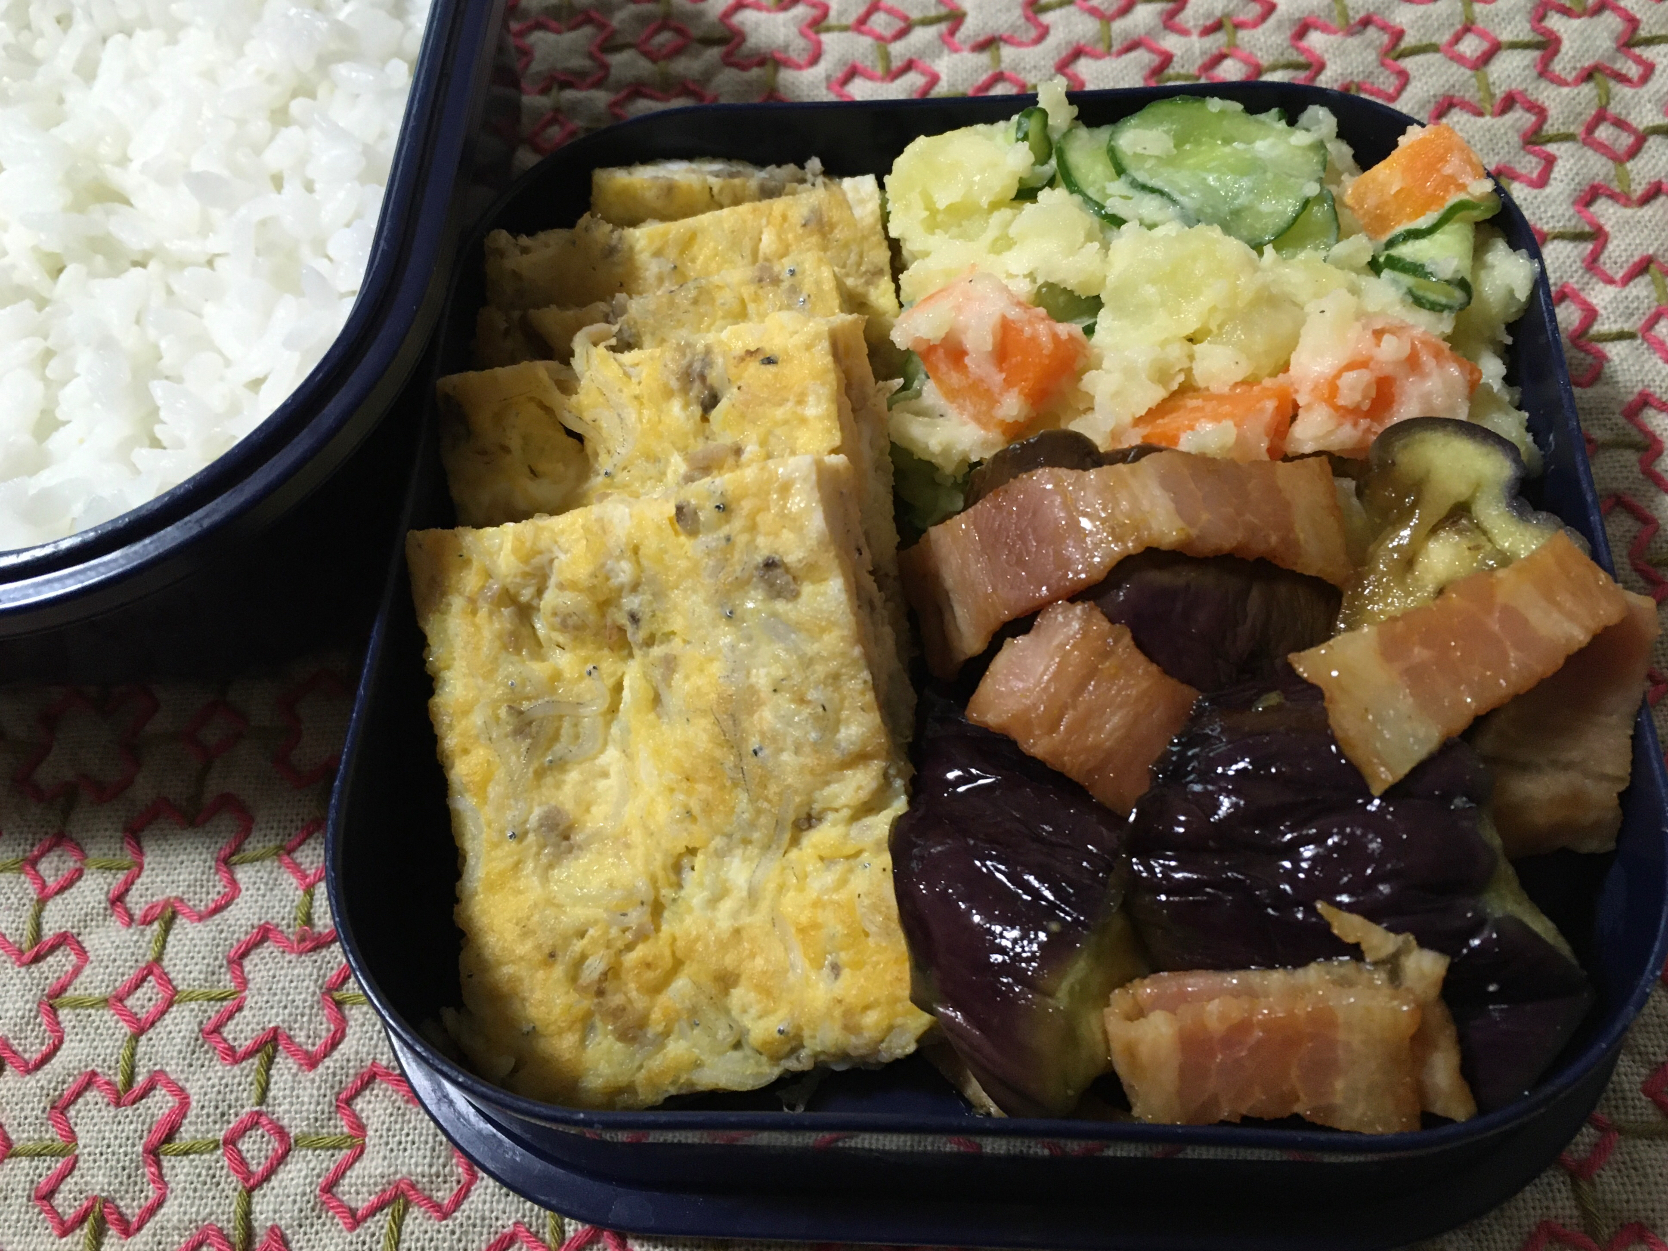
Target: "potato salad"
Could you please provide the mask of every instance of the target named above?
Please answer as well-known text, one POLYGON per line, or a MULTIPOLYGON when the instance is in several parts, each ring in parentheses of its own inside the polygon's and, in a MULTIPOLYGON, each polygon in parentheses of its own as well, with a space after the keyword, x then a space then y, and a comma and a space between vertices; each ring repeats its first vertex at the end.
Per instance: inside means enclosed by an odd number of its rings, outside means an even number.
POLYGON ((1535 265, 1485 222, 1500 204, 1479 160, 1449 127, 1414 127, 1389 159, 1363 175, 1328 109, 1313 105, 1292 123, 1274 112, 1253 116, 1235 102, 1194 95, 1166 98, 1109 127, 1085 127, 1057 82, 1015 119, 915 139, 886 178, 890 229, 904 260, 894 344, 909 353, 890 419, 901 493, 922 528, 959 506, 968 470, 1011 443, 1054 427, 1082 432, 1104 451, 1146 443, 1243 461, 1326 452, 1359 459, 1384 427, 1417 415, 1467 419, 1508 438, 1534 470, 1538 456, 1505 376, 1506 325, 1522 313, 1535 280, 1535 265))

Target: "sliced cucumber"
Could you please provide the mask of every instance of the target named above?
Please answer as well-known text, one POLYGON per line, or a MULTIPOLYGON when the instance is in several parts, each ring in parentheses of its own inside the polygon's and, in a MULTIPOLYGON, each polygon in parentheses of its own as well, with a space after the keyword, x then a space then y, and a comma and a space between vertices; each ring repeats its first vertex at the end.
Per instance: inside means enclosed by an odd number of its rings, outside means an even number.
POLYGON ((1018 114, 1015 119, 1015 142, 1028 144, 1034 165, 1042 166, 1051 160, 1053 144, 1048 134, 1048 117, 1045 109, 1038 107, 1031 107, 1018 114))
POLYGON ((913 351, 907 351, 904 355, 900 372, 902 386, 888 398, 888 409, 900 403, 920 398, 928 376, 923 363, 918 355, 913 351))
POLYGON ((1292 226, 1272 242, 1272 246, 1281 256, 1294 256, 1310 250, 1327 250, 1339 240, 1339 224, 1332 192, 1323 188, 1320 193, 1311 199, 1292 226))
POLYGON ((1251 116, 1236 102, 1182 95, 1156 102, 1111 127, 1107 154, 1117 173, 1138 187, 1167 196, 1201 222, 1212 224, 1253 247, 1262 247, 1287 232, 1320 191, 1328 154, 1319 136, 1290 126, 1275 112, 1251 116))
POLYGON ((1495 215, 1500 209, 1499 196, 1491 193, 1488 197, 1477 199, 1462 198, 1452 201, 1428 219, 1393 234, 1380 245, 1381 250, 1395 250, 1410 242, 1434 235, 1456 222, 1477 223, 1495 215))
POLYGON ((1047 281, 1037 285, 1034 295, 1034 303, 1057 322, 1077 325, 1092 338, 1096 320, 1102 307, 1102 300, 1095 296, 1082 296, 1064 286, 1047 281))
POLYGON ((1109 127, 1089 128, 1073 125, 1062 136, 1054 150, 1054 157, 1063 185, 1080 198, 1091 213, 1112 226, 1122 226, 1126 219, 1108 208, 1108 191, 1119 177, 1108 155, 1109 127))
POLYGON ((1143 227, 1153 228, 1166 223, 1177 223, 1184 226, 1197 225, 1197 220, 1180 205, 1163 195, 1135 187, 1125 179, 1120 178, 1109 187, 1105 208, 1119 217, 1139 222, 1143 227))
POLYGON ((1014 196, 1015 200, 1034 200, 1040 191, 1054 181, 1055 169, 1052 159, 1054 146, 1048 134, 1048 117, 1046 111, 1038 106, 1021 111, 1015 118, 1014 142, 1028 147, 1032 160, 1032 168, 1021 180, 1014 196))
POLYGON ((961 511, 966 495, 968 474, 964 472, 959 478, 952 478, 929 462, 918 457, 897 443, 891 443, 890 450, 893 467, 896 524, 905 541, 912 542, 933 526, 961 511))
POLYGON ((1400 288, 1411 302, 1424 309, 1445 313, 1457 312, 1471 303, 1472 289, 1469 279, 1473 264, 1475 225, 1461 216, 1455 216, 1438 231, 1403 241, 1395 247, 1381 250, 1370 263, 1374 271, 1400 288))

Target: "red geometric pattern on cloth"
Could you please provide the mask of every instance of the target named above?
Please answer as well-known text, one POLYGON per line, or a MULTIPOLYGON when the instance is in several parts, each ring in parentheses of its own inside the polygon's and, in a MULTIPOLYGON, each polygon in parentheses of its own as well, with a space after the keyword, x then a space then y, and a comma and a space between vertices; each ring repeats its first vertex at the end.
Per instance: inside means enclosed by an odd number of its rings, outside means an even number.
POLYGON ((57 1193, 76 1171, 80 1162, 78 1151, 69 1155, 36 1187, 33 1198, 59 1239, 86 1224, 89 1219, 101 1219, 123 1239, 128 1239, 144 1227, 167 1197, 168 1189, 162 1170, 160 1149, 177 1131, 191 1105, 187 1092, 162 1071, 152 1073, 136 1086, 121 1086, 91 1069, 77 1077, 49 1110, 48 1120, 61 1141, 73 1149, 80 1143, 68 1114, 90 1087, 113 1107, 127 1109, 147 1101, 154 1091, 160 1090, 172 1103, 157 1117, 144 1138, 141 1153, 150 1193, 137 1207, 129 1203, 126 1213, 113 1196, 89 1194, 67 1215, 54 1202, 57 1193))
POLYGON ((127 906, 126 896, 145 870, 145 853, 139 836, 152 826, 203 827, 224 813, 230 816, 234 825, 233 833, 214 855, 215 874, 224 889, 197 909, 178 896, 153 899, 142 906, 137 919, 139 925, 151 925, 167 909, 195 924, 221 912, 237 898, 239 888, 228 862, 246 840, 253 825, 253 819, 234 796, 224 793, 205 805, 195 820, 189 822, 168 799, 158 799, 127 827, 123 836, 124 847, 133 866, 111 889, 109 899, 111 910, 120 924, 131 927, 135 921, 127 906))
MULTIPOLYGON (((459 1158, 413 1104, 373 1015, 345 973, 322 889, 322 817, 354 683, 350 662, 338 657, 228 684, 142 683, 101 690, 17 688, 0 697, 0 1251, 122 1246, 147 1251, 300 1251, 339 1246, 476 1251, 624 1251, 656 1245, 564 1221, 512 1196, 459 1158)), ((1060 73, 1076 88, 1263 77, 1352 89, 1460 130, 1512 190, 1541 238, 1606 520, 1625 582, 1668 599, 1668 469, 1661 461, 1668 424, 1668 72, 1668 0, 714 0, 511 0, 505 23, 516 54, 522 166, 586 131, 676 103, 1012 93, 1060 73)), ((1668 990, 1658 991, 1631 1035, 1600 1107, 1553 1168, 1495 1213, 1426 1245, 1449 1251, 1668 1251, 1668 990)), ((1657 655, 1651 700, 1668 687, 1668 655, 1657 655)))
POLYGON ((319 1186, 319 1193, 323 1202, 350 1233, 370 1217, 402 1198, 437 1220, 446 1220, 470 1194, 479 1176, 473 1165, 458 1151, 453 1153, 461 1179, 454 1190, 442 1200, 429 1196, 407 1177, 399 1177, 357 1208, 352 1206, 335 1194, 335 1188, 366 1152, 366 1126, 353 1107, 353 1102, 371 1083, 380 1083, 394 1091, 413 1109, 419 1106, 403 1076, 381 1063, 373 1063, 360 1073, 336 1099, 337 1112, 348 1132, 359 1141, 331 1169, 319 1186))
POLYGON ((54 1003, 74 982, 88 963, 87 953, 75 936, 67 932, 60 932, 24 951, 0 934, 0 948, 18 968, 45 962, 46 958, 61 950, 71 953, 72 961, 67 970, 46 988, 44 997, 35 1005, 46 1040, 32 1056, 21 1051, 4 1036, 0 1034, 0 1063, 21 1074, 31 1074, 53 1057, 65 1039, 64 1029, 54 1003))
POLYGON ((205 1023, 201 1034, 224 1064, 239 1064, 259 1054, 276 1042, 300 1068, 310 1073, 333 1051, 347 1032, 347 1018, 333 996, 348 981, 349 969, 344 960, 326 981, 318 999, 328 1023, 328 1032, 311 1048, 297 1041, 282 1024, 272 1023, 238 1047, 225 1040, 223 1027, 244 1009, 248 996, 248 977, 244 965, 250 953, 265 943, 295 957, 334 947, 337 938, 333 929, 316 935, 304 927, 298 928, 294 938, 267 922, 237 944, 226 957, 231 985, 240 994, 205 1023))

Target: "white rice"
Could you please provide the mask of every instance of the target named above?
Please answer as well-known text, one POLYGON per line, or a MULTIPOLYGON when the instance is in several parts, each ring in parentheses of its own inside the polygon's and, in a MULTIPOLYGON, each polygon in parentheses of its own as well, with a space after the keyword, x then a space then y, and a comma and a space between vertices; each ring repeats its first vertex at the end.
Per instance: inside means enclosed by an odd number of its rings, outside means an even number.
POLYGON ((52 540, 115 517, 187 478, 252 430, 298 385, 340 332, 364 271, 430 0, 0 0, 0 551, 52 540))

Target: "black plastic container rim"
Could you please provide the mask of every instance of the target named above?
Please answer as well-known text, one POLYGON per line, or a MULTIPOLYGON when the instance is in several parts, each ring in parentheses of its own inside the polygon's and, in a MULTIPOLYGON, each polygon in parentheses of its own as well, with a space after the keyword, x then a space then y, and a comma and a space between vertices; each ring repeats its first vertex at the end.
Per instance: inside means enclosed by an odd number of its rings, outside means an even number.
POLYGON ((495 5, 471 0, 434 0, 416 64, 362 285, 341 332, 312 371, 261 424, 206 467, 160 495, 108 521, 57 540, 0 553, 0 613, 56 599, 145 566, 250 505, 325 446, 350 417, 397 352, 419 306, 454 180, 432 177, 439 157, 456 155, 467 138, 467 122, 449 102, 460 71, 472 73, 483 35, 496 38, 495 5), (113 554, 122 558, 116 564, 99 558, 113 554))
MULTIPOLYGON (((1646 971, 1625 998, 1615 1016, 1561 1071, 1512 1104, 1466 1121, 1429 1129, 1380 1135, 1222 1125, 1186 1126, 1060 1119, 911 1115, 902 1127, 896 1114, 682 1110, 611 1111, 574 1109, 530 1099, 493 1085, 440 1052, 392 1006, 363 962, 340 890, 343 851, 340 822, 346 780, 364 728, 357 711, 367 705, 384 653, 387 627, 400 584, 397 567, 385 587, 355 697, 355 707, 330 803, 325 854, 327 890, 340 944, 352 973, 388 1031, 423 1063, 481 1108, 518 1119, 579 1132, 686 1132, 693 1117, 709 1132, 888 1133, 909 1137, 943 1135, 1122 1142, 1172 1148, 1182 1133, 1188 1146, 1371 1157, 1422 1153, 1507 1132, 1546 1108, 1614 1053, 1643 1008, 1668 957, 1668 910, 1659 916, 1646 971)), ((918 99, 851 103, 825 102, 697 105, 652 113, 585 136, 546 160, 569 158, 577 145, 602 145, 622 128, 655 127, 671 116, 718 114, 735 119, 773 119, 813 110, 930 110, 943 101, 918 99)), ((1419 120, 1383 104, 1302 83, 1180 84, 1162 94, 1212 94, 1248 103, 1297 90, 1319 104, 1346 99, 1352 109, 1367 106, 1401 129, 1419 120)), ((1526 219, 1505 188, 1500 188, 1503 214, 1530 243, 1541 315, 1551 343, 1561 342, 1544 262, 1526 219)), ((1613 577, 1614 569, 1588 458, 1574 458, 1588 530, 1596 537, 1593 556, 1613 577)), ((1635 734, 1661 793, 1668 793, 1668 775, 1654 722, 1647 708, 1636 717, 1635 734)), ((463 246, 478 249, 487 226, 537 177, 543 162, 525 172, 492 203, 463 246)), ((1567 369, 1558 370, 1559 421, 1576 448, 1584 447, 1567 369)), ((1153 96, 1150 87, 1069 93, 1073 101, 1153 96)), ((1036 99, 1033 94, 1000 97, 1013 113, 1036 99)), ((442 323, 453 314, 452 297, 462 271, 454 271, 442 323)), ((408 494, 403 515, 409 516, 413 498, 408 494)), ((1658 823, 1668 836, 1668 813, 1658 823)), ((993 120, 1003 114, 993 101, 993 120)))

